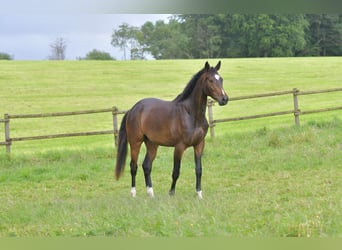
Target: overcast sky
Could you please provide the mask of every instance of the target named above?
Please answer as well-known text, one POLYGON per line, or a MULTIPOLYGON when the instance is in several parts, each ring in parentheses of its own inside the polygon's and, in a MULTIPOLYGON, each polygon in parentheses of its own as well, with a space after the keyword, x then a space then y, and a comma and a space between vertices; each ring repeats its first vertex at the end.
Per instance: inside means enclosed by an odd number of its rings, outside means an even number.
POLYGON ((113 30, 118 28, 119 24, 126 23, 139 27, 147 21, 168 20, 169 14, 67 14, 48 14, 36 13, 26 14, 21 13, 17 14, 0 14, 0 52, 4 52, 13 56, 15 60, 46 60, 51 53, 51 49, 49 45, 59 37, 64 38, 67 42, 66 59, 70 60, 74 60, 78 57, 84 57, 90 51, 94 49, 107 52, 120 61, 123 59, 123 52, 113 47, 110 43, 113 30))

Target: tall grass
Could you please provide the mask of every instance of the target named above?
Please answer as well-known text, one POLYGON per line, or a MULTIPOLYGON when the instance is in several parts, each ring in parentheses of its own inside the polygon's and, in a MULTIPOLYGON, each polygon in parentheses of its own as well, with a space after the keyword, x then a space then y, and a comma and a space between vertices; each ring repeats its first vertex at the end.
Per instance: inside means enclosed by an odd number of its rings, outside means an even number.
POLYGON ((227 236, 242 237, 246 236, 279 237, 338 237, 342 236, 342 203, 341 196, 342 166, 340 157, 342 132, 342 120, 335 119, 324 122, 311 121, 309 125, 300 128, 292 127, 274 130, 266 128, 238 135, 229 134, 214 140, 208 139, 204 158, 203 189, 205 198, 201 201, 197 200, 194 191, 195 177, 191 150, 186 151, 182 164, 181 174, 175 197, 168 197, 168 191, 171 181, 172 150, 168 148, 161 148, 155 162, 152 176, 156 195, 155 199, 149 198, 145 192, 143 174, 138 172, 138 196, 135 200, 129 196, 130 175, 128 170, 120 182, 113 181, 114 155, 111 148, 94 148, 90 150, 61 150, 25 155, 16 154, 9 156, 1 155, 0 204, 1 236, 132 236, 136 237, 159 236, 227 236))

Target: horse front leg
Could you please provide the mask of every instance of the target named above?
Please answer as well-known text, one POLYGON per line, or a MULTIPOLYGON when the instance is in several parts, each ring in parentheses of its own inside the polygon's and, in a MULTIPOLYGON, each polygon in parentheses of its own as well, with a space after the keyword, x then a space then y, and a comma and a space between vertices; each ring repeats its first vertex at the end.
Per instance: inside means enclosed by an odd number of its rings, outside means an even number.
POLYGON ((204 140, 194 147, 194 154, 195 164, 196 182, 196 192, 199 199, 203 199, 201 186, 202 168, 202 164, 201 159, 204 147, 204 140))

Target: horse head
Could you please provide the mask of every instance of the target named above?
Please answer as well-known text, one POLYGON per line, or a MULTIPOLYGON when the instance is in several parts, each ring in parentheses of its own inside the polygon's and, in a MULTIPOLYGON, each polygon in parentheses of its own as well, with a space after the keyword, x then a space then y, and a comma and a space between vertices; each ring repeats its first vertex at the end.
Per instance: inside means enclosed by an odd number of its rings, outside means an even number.
POLYGON ((223 79, 218 73, 219 70, 221 65, 221 61, 219 61, 215 67, 210 67, 209 63, 207 61, 205 64, 203 76, 205 77, 201 78, 204 80, 205 84, 204 91, 206 95, 211 97, 216 100, 219 104, 221 106, 226 105, 228 102, 228 96, 225 91, 223 87, 223 79))

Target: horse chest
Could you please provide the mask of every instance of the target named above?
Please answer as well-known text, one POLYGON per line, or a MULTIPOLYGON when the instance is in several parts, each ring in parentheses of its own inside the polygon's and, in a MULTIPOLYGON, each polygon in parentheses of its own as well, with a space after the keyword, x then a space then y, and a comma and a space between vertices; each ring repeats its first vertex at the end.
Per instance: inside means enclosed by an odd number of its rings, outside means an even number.
POLYGON ((186 135, 184 138, 185 143, 189 145, 196 145, 202 141, 206 135, 208 128, 208 124, 206 120, 204 120, 204 121, 198 124, 193 124, 193 125, 188 127, 188 128, 184 134, 186 135))

